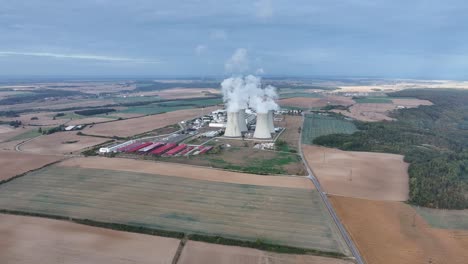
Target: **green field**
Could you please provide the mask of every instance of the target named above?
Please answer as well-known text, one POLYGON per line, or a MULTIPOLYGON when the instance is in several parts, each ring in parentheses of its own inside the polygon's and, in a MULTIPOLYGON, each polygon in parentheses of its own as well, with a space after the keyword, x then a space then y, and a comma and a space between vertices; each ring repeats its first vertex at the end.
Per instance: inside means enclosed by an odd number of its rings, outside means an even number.
POLYGON ((186 109, 190 109, 198 107, 215 105, 223 102, 220 98, 208 98, 206 99, 180 100, 170 101, 158 103, 154 103, 145 105, 128 107, 127 109, 117 112, 119 113, 123 113, 140 114, 149 115, 186 109))
POLYGON ((454 210, 438 209, 434 209, 416 206, 414 206, 415 210, 432 226, 436 228, 451 229, 461 229, 468 230, 468 209, 462 210, 454 210))
POLYGON ((322 98, 323 96, 322 94, 316 93, 297 92, 296 92, 289 92, 285 93, 282 93, 279 95, 280 99, 292 98, 297 97, 315 98, 322 98))
POLYGON ((357 103, 392 103, 392 102, 391 98, 383 96, 381 97, 371 97, 353 98, 353 100, 357 103))
POLYGON ((332 116, 328 116, 316 114, 306 114, 302 131, 302 143, 307 144, 312 144, 314 139, 320 136, 332 134, 351 134, 357 131, 356 126, 352 122, 332 116))
POLYGON ((38 129, 33 129, 31 130, 30 130, 21 134, 15 136, 9 139, 8 140, 8 141, 23 140, 32 138, 40 135, 42 134, 38 132, 38 129))
POLYGON ((114 102, 119 103, 130 103, 141 102, 145 102, 156 101, 162 99, 158 96, 129 96, 127 97, 116 97, 112 98, 114 102))
POLYGON ((228 238, 252 241, 261 241, 276 244, 348 254, 347 249, 319 195, 315 190, 273 187, 205 181, 176 177, 108 170, 51 166, 0 185, 0 209, 55 215, 112 223, 183 232, 190 234, 217 235, 228 238))

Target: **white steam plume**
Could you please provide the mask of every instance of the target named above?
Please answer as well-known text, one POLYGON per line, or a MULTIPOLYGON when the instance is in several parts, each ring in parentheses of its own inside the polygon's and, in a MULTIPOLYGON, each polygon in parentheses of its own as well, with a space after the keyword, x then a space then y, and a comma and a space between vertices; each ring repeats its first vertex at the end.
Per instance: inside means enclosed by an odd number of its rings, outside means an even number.
MULTIPOLYGON (((275 101, 278 99, 276 88, 270 85, 262 89, 261 78, 251 75, 246 76, 238 76, 225 79, 221 84, 223 96, 223 100, 227 108, 228 112, 236 112, 249 106, 259 113, 266 113, 270 110, 278 110, 279 108, 275 101)), ((225 67, 228 72, 240 74, 248 69, 248 64, 249 60, 247 54, 247 50, 240 48, 235 51, 231 58, 227 61, 225 67)))

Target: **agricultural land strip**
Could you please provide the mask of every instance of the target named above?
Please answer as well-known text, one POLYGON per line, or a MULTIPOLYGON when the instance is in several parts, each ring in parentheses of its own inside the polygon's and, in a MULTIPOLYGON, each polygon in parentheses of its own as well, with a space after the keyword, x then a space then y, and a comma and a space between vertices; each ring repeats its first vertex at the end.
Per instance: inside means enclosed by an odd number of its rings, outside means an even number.
POLYGON ((0 234, 2 238, 0 242, 0 259, 2 263, 15 264, 58 263, 85 263, 118 264, 140 263, 145 264, 160 264, 171 263, 179 244, 177 239, 103 229, 64 221, 33 217, 0 214, 0 234))
POLYGON ((356 126, 352 122, 332 116, 323 115, 319 114, 305 114, 304 124, 302 130, 302 142, 305 144, 312 144, 314 139, 320 136, 332 134, 351 134, 357 131, 356 126))
POLYGON ((409 205, 401 202, 387 201, 375 201, 364 199, 334 196, 329 196, 334 208, 367 263, 389 264, 438 263, 465 264, 468 257, 468 231, 431 228, 429 224, 409 205))
POLYGON ((304 155, 316 176, 327 193, 342 196, 379 200, 398 201, 407 201, 409 193, 409 187, 408 164, 404 162, 402 155, 382 153, 347 151, 317 146, 303 145, 303 149, 304 155))
POLYGON ((462 210, 433 209, 424 207, 414 206, 415 210, 432 226, 436 228, 468 230, 468 209, 462 210))
POLYGON ((155 162, 139 160, 120 158, 88 157, 84 158, 79 157, 67 160, 57 165, 78 168, 105 169, 152 174, 156 172, 161 175, 182 177, 197 180, 214 181, 219 182, 245 184, 275 187, 284 187, 304 189, 314 189, 313 185, 306 177, 284 176, 274 176, 258 175, 243 173, 226 171, 197 166, 160 162, 155 162))
POLYGON ((201 113, 208 113, 219 108, 217 107, 207 107, 203 109, 190 109, 174 111, 170 113, 165 113, 124 120, 97 124, 89 128, 84 128, 83 133, 91 135, 95 135, 113 137, 111 136, 127 137, 146 132, 159 128, 174 124, 184 120, 194 118, 203 114, 201 113))
POLYGON ((355 262, 334 258, 327 258, 318 256, 286 254, 277 254, 277 253, 261 251, 256 249, 233 246, 216 245, 195 241, 188 241, 183 250, 180 258, 178 264, 204 264, 208 263, 227 264, 254 264, 258 263, 281 264, 350 264, 355 262))
POLYGON ((9 179, 14 176, 28 172, 28 171, 40 168, 46 165, 60 160, 63 157, 48 155, 39 155, 9 151, 0 151, 0 182, 9 179))
POLYGON ((322 203, 319 195, 315 190, 284 188, 194 180, 185 178, 108 170, 84 169, 50 166, 4 184, 0 186, 0 208, 10 210, 56 215, 137 226, 205 235, 217 235, 228 238, 252 241, 262 240, 269 243, 316 250, 349 254, 347 249, 329 215, 322 203))

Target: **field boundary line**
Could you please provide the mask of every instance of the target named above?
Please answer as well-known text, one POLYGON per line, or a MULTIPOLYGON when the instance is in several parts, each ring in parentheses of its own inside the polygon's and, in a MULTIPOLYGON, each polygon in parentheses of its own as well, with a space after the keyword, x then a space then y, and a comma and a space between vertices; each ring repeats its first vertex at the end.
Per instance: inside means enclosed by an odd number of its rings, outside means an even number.
POLYGON ((265 251, 287 254, 311 255, 329 257, 340 259, 348 259, 344 254, 338 252, 326 251, 314 249, 309 249, 297 247, 293 247, 279 244, 273 244, 257 239, 257 241, 251 241, 229 238, 225 238, 220 236, 203 234, 194 234, 169 230, 158 229, 132 225, 105 222, 87 219, 76 218, 65 216, 49 214, 22 211, 5 209, 0 209, 0 214, 18 215, 23 216, 46 218, 62 221, 66 221, 78 224, 108 229, 125 232, 135 233, 179 239, 183 239, 187 236, 187 240, 206 242, 206 243, 253 248, 265 251))

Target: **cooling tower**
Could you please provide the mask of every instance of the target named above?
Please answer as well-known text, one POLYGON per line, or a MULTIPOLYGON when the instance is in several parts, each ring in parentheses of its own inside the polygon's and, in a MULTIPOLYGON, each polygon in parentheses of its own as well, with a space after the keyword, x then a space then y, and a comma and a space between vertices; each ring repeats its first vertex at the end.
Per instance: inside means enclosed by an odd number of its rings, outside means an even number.
POLYGON ((228 112, 227 115, 227 123, 225 132, 224 136, 229 137, 241 137, 241 131, 239 125, 239 112, 228 112))
POLYGON ((246 123, 246 116, 245 109, 240 109, 239 114, 239 128, 241 132, 246 132, 248 131, 246 123))
POLYGON ((269 110, 268 113, 268 125, 270 133, 274 133, 275 131, 274 123, 274 119, 273 114, 274 116, 274 112, 273 110, 269 110))
POLYGON ((257 117, 256 126, 253 138, 264 139, 271 139, 271 135, 268 122, 268 113, 257 113, 257 117))

